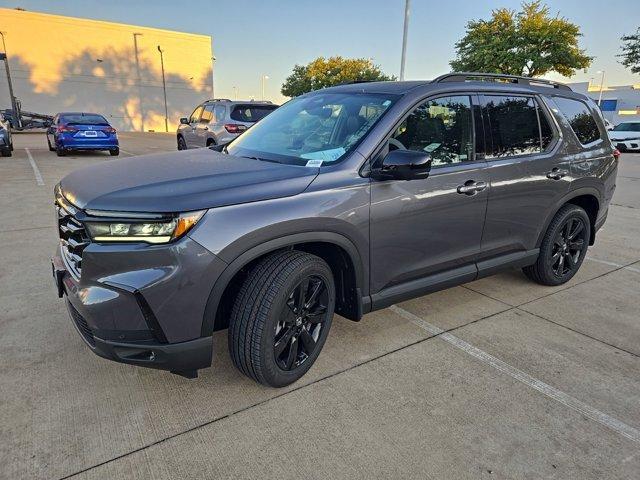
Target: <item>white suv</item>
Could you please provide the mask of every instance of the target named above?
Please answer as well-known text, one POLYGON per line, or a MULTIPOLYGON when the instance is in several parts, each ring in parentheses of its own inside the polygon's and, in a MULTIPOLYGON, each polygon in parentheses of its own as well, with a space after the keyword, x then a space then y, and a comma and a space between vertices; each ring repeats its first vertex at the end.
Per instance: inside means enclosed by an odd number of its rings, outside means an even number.
POLYGON ((616 125, 613 129, 608 132, 610 138, 617 149, 623 152, 626 151, 640 151, 640 121, 627 121, 616 125))
POLYGON ((228 143, 256 122, 275 110, 279 106, 267 101, 233 101, 226 99, 212 99, 203 103, 196 108, 189 118, 180 118, 180 124, 177 130, 177 143, 178 151, 191 148, 208 147, 214 145, 222 145, 228 143))

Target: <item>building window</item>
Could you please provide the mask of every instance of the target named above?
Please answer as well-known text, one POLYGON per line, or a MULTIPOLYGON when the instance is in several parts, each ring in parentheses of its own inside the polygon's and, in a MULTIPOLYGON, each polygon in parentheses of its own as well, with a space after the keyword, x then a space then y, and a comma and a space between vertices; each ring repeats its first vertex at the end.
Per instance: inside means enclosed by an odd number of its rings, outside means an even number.
POLYGON ((606 112, 615 112, 617 108, 617 99, 609 99, 605 100, 602 100, 600 106, 601 111, 606 112))

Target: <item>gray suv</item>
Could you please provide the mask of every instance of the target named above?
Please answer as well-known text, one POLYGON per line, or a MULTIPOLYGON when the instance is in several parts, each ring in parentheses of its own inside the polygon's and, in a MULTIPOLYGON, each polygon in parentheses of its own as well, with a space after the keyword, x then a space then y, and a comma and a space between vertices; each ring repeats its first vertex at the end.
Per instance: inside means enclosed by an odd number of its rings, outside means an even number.
POLYGON ((596 104, 562 84, 517 77, 475 74, 449 74, 430 81, 358 83, 311 92, 291 100, 228 145, 190 151, 148 155, 89 166, 64 177, 55 190, 60 242, 52 262, 55 282, 79 334, 96 354, 119 362, 168 370, 190 378, 212 362, 212 332, 227 328, 229 352, 239 370, 262 384, 279 387, 295 382, 314 364, 327 337, 335 313, 358 322, 365 314, 417 296, 481 278, 507 268, 522 268, 527 278, 544 285, 562 285, 575 275, 606 218, 616 182, 618 152, 612 147, 596 104))
POLYGON ((279 107, 268 101, 233 101, 226 99, 213 99, 205 102, 197 107, 188 118, 181 118, 177 133, 177 146, 179 151, 191 148, 208 147, 214 145, 220 145, 228 143, 250 127, 256 122, 279 107))

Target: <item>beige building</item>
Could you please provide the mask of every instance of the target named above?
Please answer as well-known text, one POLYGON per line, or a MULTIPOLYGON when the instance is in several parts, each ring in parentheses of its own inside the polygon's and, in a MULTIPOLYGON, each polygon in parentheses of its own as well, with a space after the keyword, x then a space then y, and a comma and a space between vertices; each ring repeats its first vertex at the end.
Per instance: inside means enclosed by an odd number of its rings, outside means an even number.
MULTIPOLYGON (((145 130, 165 131, 165 111, 159 46, 163 49, 169 131, 174 131, 181 116, 187 116, 198 103, 212 96, 212 40, 210 36, 16 10, 0 8, 0 29, 4 34, 15 96, 19 99, 24 111, 51 114, 61 111, 84 111, 101 113, 119 130, 145 130)), ((0 109, 11 107, 7 81, 4 68, 0 68, 0 109)))

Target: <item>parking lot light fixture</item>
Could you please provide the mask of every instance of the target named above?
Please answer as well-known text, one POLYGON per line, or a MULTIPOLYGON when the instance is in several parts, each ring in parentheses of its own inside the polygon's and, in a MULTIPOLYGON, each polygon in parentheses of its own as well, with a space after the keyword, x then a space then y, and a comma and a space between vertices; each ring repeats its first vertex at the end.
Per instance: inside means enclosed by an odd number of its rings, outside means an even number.
POLYGON ((156 49, 160 52, 161 68, 162 77, 163 91, 164 98, 165 116, 165 131, 168 132, 168 114, 167 99, 166 90, 165 73, 164 68, 163 55, 164 51, 161 48, 159 44, 156 49))
POLYGON ((595 73, 601 73, 601 77, 599 95, 598 104, 599 108, 601 106, 603 89, 605 75, 605 71, 603 69, 602 71, 598 71, 595 73))
POLYGON ((261 78, 262 97, 263 102, 265 99, 265 81, 270 78, 268 77, 270 76, 266 75, 263 74, 261 78))

